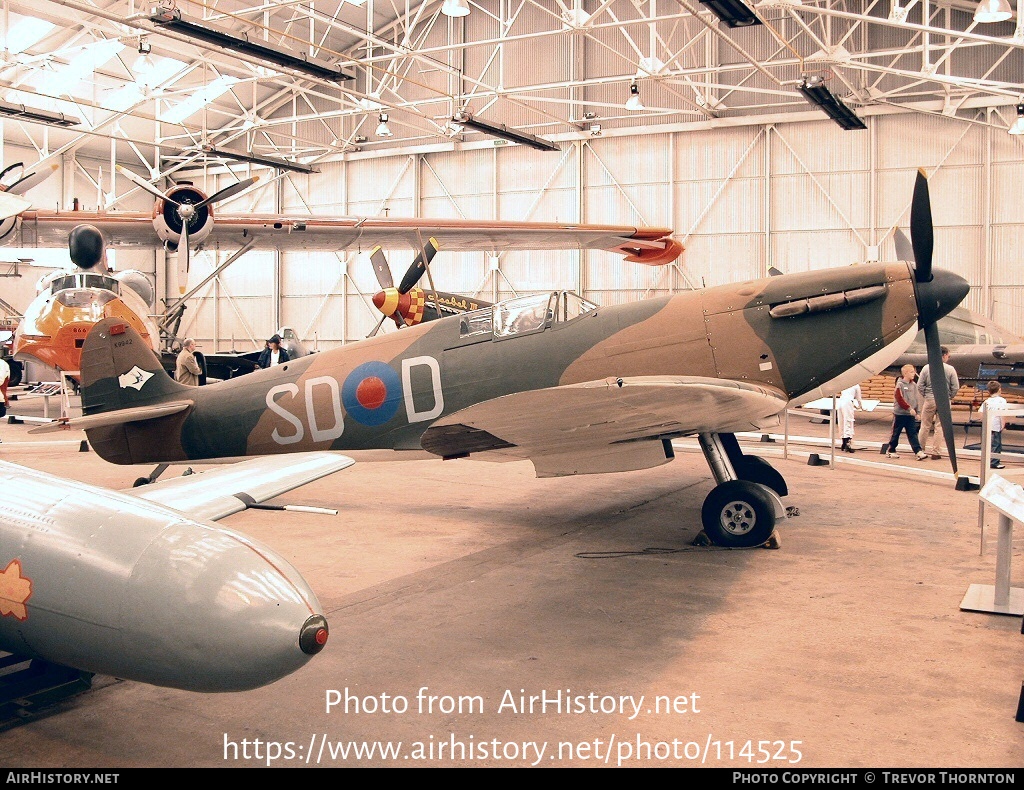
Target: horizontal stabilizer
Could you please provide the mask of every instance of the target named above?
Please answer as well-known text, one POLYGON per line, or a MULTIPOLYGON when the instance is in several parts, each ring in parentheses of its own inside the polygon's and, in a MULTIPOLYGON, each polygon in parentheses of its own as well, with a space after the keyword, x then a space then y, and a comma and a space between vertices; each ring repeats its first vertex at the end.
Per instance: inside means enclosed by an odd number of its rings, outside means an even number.
POLYGON ((261 457, 194 474, 171 478, 124 491, 134 496, 172 508, 194 519, 215 521, 242 510, 254 503, 261 503, 301 486, 353 465, 355 461, 351 457, 329 452, 312 452, 278 456, 261 457))
POLYGON ((153 406, 136 407, 86 416, 60 419, 27 431, 33 434, 55 432, 66 428, 83 430, 117 425, 154 419, 178 413, 193 406, 193 401, 176 401, 153 406))

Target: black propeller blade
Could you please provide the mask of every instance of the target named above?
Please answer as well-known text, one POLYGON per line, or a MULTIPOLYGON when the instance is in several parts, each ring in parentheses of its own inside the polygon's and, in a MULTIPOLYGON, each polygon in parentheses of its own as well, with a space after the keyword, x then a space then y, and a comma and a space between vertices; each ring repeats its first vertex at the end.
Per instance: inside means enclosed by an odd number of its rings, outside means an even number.
POLYGON ((400 293, 405 294, 414 287, 423 275, 438 250, 436 242, 432 237, 414 260, 405 275, 398 289, 400 293))
POLYGON ((220 190, 199 203, 195 205, 196 210, 229 198, 243 191, 260 180, 258 176, 254 176, 242 180, 220 190))
POLYGON ((919 169, 915 185, 911 210, 911 241, 916 268, 915 273, 919 318, 925 333, 929 374, 938 415, 954 475, 958 472, 951 412, 951 399, 942 358, 937 321, 939 317, 938 310, 951 286, 946 281, 950 279, 948 272, 942 273, 944 277, 936 278, 932 272, 932 259, 934 240, 929 191, 926 176, 919 169))
POLYGON ((920 169, 916 178, 911 209, 910 223, 911 239, 916 266, 915 279, 919 283, 932 281, 932 256, 934 243, 932 218, 927 177, 920 169))
POLYGON ((954 475, 958 472, 951 412, 951 398, 942 357, 937 324, 933 322, 925 327, 925 333, 928 356, 929 376, 936 404, 936 408, 954 475))

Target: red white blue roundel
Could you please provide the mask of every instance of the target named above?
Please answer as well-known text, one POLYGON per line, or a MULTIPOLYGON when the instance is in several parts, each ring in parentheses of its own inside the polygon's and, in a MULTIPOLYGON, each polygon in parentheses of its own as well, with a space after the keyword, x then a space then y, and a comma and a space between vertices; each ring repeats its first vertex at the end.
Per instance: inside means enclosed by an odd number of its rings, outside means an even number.
POLYGON ((386 423, 395 416, 402 399, 400 376, 388 364, 378 361, 371 361, 356 367, 345 379, 342 389, 342 400, 346 413, 359 423, 368 426, 376 426, 386 423))

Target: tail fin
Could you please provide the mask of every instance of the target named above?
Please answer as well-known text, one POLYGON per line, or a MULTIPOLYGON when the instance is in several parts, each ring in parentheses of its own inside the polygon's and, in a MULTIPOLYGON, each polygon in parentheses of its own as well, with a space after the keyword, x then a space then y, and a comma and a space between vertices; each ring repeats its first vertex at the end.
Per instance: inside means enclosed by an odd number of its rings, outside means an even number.
POLYGON ((81 359, 81 375, 83 414, 88 415, 133 407, 152 405, 169 399, 186 397, 192 388, 174 381, 166 372, 160 360, 148 344, 123 318, 107 318, 98 322, 90 331, 83 345, 81 359))
POLYGON ((86 429, 90 443, 100 456, 113 463, 137 463, 146 460, 146 445, 155 440, 167 441, 167 445, 179 444, 180 429, 195 393, 194 388, 178 383, 167 374, 157 356, 146 341, 122 318, 107 318, 100 321, 90 330, 82 348, 81 373, 83 416, 125 411, 123 423, 109 425, 107 420, 93 420, 93 424, 101 423, 100 427, 86 429), (173 401, 181 407, 168 415, 166 409, 156 408, 173 401), (151 407, 152 418, 146 417, 151 407))

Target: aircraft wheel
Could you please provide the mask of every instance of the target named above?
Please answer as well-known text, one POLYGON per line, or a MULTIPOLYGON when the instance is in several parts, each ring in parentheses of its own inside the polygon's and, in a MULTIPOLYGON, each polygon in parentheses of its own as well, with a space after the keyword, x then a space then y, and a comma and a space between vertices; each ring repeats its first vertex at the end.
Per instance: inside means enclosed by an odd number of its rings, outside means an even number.
POLYGON ((707 497, 702 508, 702 523, 705 532, 715 545, 732 548, 742 548, 759 546, 766 542, 775 529, 775 510, 772 500, 762 485, 744 480, 731 480, 716 486, 707 497))
POLYGON ((763 485, 773 490, 781 497, 788 495, 788 487, 782 475, 767 461, 759 456, 751 455, 743 455, 738 466, 734 463, 734 469, 739 479, 763 485))
POLYGON ((139 487, 150 483, 149 477, 140 477, 135 480, 132 487, 139 487))
POLYGON ((10 371, 9 386, 17 386, 22 383, 23 375, 23 366, 19 363, 11 362, 9 365, 10 371))

